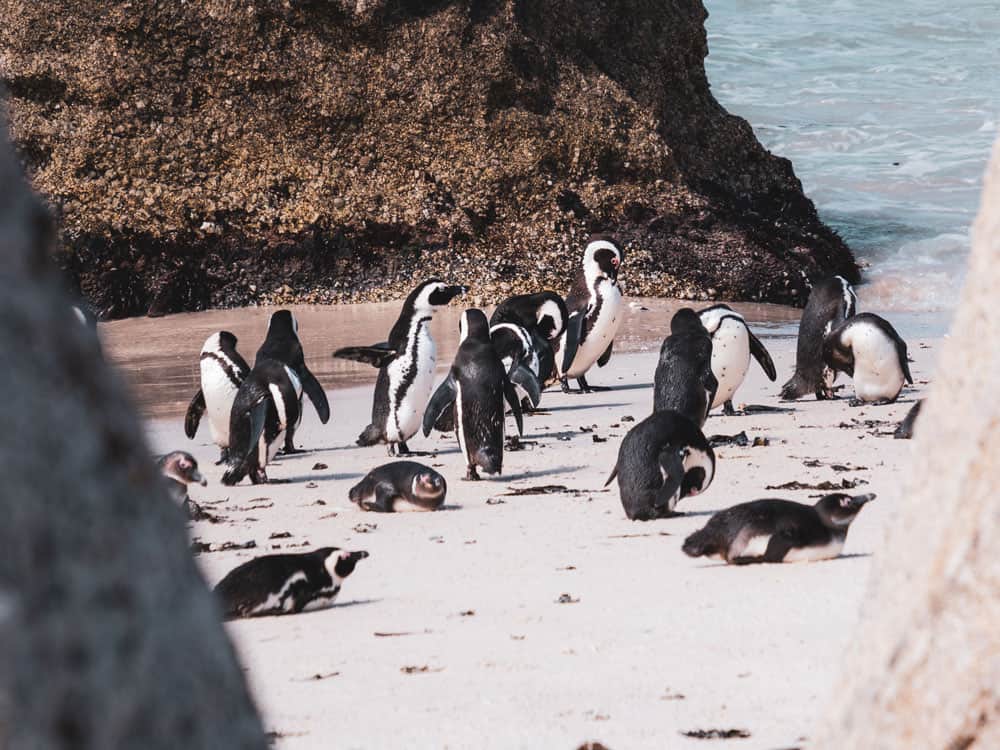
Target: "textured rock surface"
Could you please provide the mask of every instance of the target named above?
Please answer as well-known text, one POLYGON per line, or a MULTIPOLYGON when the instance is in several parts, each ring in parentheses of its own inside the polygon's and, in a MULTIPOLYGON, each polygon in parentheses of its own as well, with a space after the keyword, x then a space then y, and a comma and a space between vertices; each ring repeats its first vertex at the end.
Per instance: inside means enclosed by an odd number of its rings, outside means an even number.
POLYGON ((614 230, 630 245, 625 282, 630 293, 799 302, 805 295, 804 278, 838 271, 854 279, 858 270, 845 244, 819 221, 788 161, 765 152, 744 120, 728 115, 711 95, 702 63, 707 52, 702 0, 437 0, 209 0, 197 3, 97 0, 0 0, 0 75, 9 89, 13 133, 34 183, 62 215, 62 261, 98 310, 110 316, 261 302, 349 300, 409 290, 412 275, 433 272, 475 283, 484 297, 547 285, 563 290, 588 230, 614 230))
POLYGON ((897 516, 883 550, 878 555, 854 649, 847 660, 841 685, 835 690, 827 723, 814 745, 815 749, 866 748, 900 750, 912 748, 981 749, 1000 747, 1000 531, 1000 505, 996 500, 1000 479, 1000 411, 995 394, 1000 361, 1000 326, 995 311, 1000 285, 1000 143, 995 148, 974 233, 969 272, 951 334, 939 356, 940 367, 916 425, 913 466, 909 481, 899 494, 897 516))
POLYGON ((77 322, 49 258, 50 225, 41 205, 24 186, 0 120, 0 288, 0 390, 8 395, 0 444, 4 473, 0 502, 0 747, 10 750, 143 748, 263 748, 267 745, 235 656, 219 621, 219 612, 191 558, 182 512, 168 497, 150 458, 141 427, 124 395, 124 386, 102 358, 95 334, 77 322))

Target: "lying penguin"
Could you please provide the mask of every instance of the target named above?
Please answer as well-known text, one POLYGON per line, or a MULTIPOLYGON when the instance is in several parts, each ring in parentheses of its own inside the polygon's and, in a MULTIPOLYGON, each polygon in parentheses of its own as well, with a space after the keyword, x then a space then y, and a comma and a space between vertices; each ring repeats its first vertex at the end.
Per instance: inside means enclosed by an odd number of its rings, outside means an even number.
POLYGON ((751 353, 772 383, 776 378, 776 370, 768 351, 750 329, 743 317, 723 303, 698 311, 699 318, 712 339, 711 368, 718 382, 718 389, 709 410, 723 404, 723 414, 735 415, 732 399, 736 391, 743 382, 749 367, 751 353))
MULTIPOLYGON (((290 310, 279 310, 271 315, 265 340, 256 353, 255 364, 266 359, 276 360, 292 368, 298 377, 303 390, 313 404, 322 424, 326 424, 330 416, 329 404, 323 387, 306 366, 303 349, 297 334, 299 325, 290 310)), ((288 425, 284 438, 283 453, 290 454, 302 452, 294 447, 294 434, 299 424, 288 425)), ((300 421, 302 412, 300 395, 299 415, 300 421)))
POLYGON ((622 441, 616 465, 605 483, 607 487, 617 476, 622 504, 628 519, 643 521, 675 515, 675 508, 680 499, 701 493, 712 483, 715 471, 715 456, 713 450, 699 428, 688 418, 674 411, 666 410, 656 412, 633 427, 622 441))
POLYGON ((537 374, 540 383, 544 385, 555 377, 555 346, 565 330, 569 316, 566 304, 562 297, 553 291, 545 291, 535 294, 516 295, 501 302, 494 311, 490 319, 491 329, 502 323, 511 323, 522 327, 531 336, 533 347, 539 360, 537 374))
POLYGON ((889 322, 879 316, 869 313, 863 313, 854 316, 843 322, 827 335, 823 344, 823 360, 833 372, 843 371, 852 377, 855 396, 849 403, 853 406, 891 403, 896 400, 905 383, 913 384, 913 380, 908 365, 907 346, 889 322))
POLYGON ((435 312, 469 289, 464 286, 448 286, 436 278, 422 283, 410 293, 404 303, 399 317, 390 332, 388 341, 374 345, 342 348, 333 353, 334 357, 367 363, 379 368, 374 394, 371 423, 358 438, 357 444, 363 446, 387 443, 390 455, 410 453, 406 441, 418 432, 432 391, 436 361, 436 347, 429 325, 435 312))
POLYGON ((702 529, 687 537, 682 550, 691 557, 705 556, 718 558, 733 564, 794 562, 830 559, 840 555, 849 527, 864 505, 875 498, 874 494, 852 496, 837 493, 827 495, 811 506, 781 499, 764 499, 740 504, 714 514, 702 529))
POLYGON ((325 547, 308 553, 267 555, 255 558, 233 569, 213 589, 220 600, 225 618, 237 618, 298 613, 307 608, 317 608, 332 605, 344 581, 353 572, 358 561, 368 557, 368 552, 342 550, 335 547, 325 547))
POLYGON ((174 451, 157 458, 157 465, 164 477, 168 483, 170 497, 182 507, 190 518, 197 520, 202 516, 204 512, 201 507, 190 498, 188 488, 189 484, 199 484, 207 487, 207 481, 198 468, 198 462, 191 454, 184 451, 174 451))
POLYGON ((477 467, 490 474, 502 474, 505 421, 504 399, 508 403, 513 413, 519 434, 523 434, 523 422, 519 398, 490 339, 489 327, 485 314, 479 309, 467 309, 462 316, 460 326, 460 344, 448 376, 435 392, 424 414, 422 431, 426 437, 447 407, 455 405, 455 429, 459 444, 467 463, 466 480, 480 480, 477 467))
POLYGON ((704 424, 711 406, 715 400, 719 384, 712 370, 713 345, 712 340, 697 314, 691 308, 681 308, 671 319, 671 334, 663 341, 654 379, 654 411, 672 410, 688 418, 700 429, 704 424))
POLYGON ((794 400, 814 392, 817 399, 828 399, 834 396, 833 384, 837 373, 825 365, 823 355, 824 338, 838 325, 856 314, 857 299, 852 287, 846 279, 839 275, 814 283, 800 321, 797 344, 795 371, 793 377, 782 386, 781 399, 794 400))
POLYGON ((375 468, 349 491, 349 499, 363 510, 381 512, 432 511, 441 507, 445 500, 447 485, 444 477, 433 469, 413 461, 397 461, 375 468))
POLYGON ((203 415, 207 412, 210 431, 213 441, 220 449, 220 457, 216 464, 225 463, 229 457, 229 431, 232 406, 240 386, 250 371, 250 367, 236 349, 237 337, 228 331, 220 331, 209 336, 203 345, 200 356, 200 387, 192 399, 187 410, 184 424, 186 437, 193 440, 196 435, 203 415))

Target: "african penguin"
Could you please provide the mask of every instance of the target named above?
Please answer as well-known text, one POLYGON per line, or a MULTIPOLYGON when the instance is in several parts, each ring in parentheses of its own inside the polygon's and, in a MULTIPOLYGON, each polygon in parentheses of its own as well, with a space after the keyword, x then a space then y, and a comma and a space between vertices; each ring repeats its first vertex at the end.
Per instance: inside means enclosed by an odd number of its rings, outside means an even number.
POLYGON ((724 304, 718 304, 699 311, 699 318, 712 339, 711 367, 719 385, 710 409, 723 405, 725 415, 735 414, 732 402, 734 394, 744 380, 749 367, 751 353, 772 382, 776 379, 776 371, 772 360, 766 348, 750 329, 743 317, 724 304))
POLYGON ((351 575, 358 561, 368 557, 368 552, 343 550, 333 547, 324 547, 308 553, 267 555, 255 558, 234 568, 213 589, 219 599, 226 619, 235 618, 298 613, 307 608, 317 608, 331 605, 338 594, 345 578, 351 575))
POLYGON ((189 497, 188 485, 196 483, 207 487, 207 481, 198 469, 198 462, 191 454, 184 451, 174 451, 157 458, 157 465, 168 484, 170 498, 180 505, 191 518, 199 518, 203 513, 202 508, 189 497))
POLYGON ((206 412, 213 441, 221 450, 219 464, 228 460, 230 440, 229 430, 232 405, 240 386, 251 368, 237 351, 237 338, 229 331, 220 331, 209 336, 202 347, 200 358, 200 370, 201 386, 190 402, 185 419, 185 434, 190 440, 195 437, 202 417, 206 412))
POLYGON ((539 366, 537 372, 540 384, 544 385, 554 377, 555 363, 554 346, 565 330, 569 316, 565 302, 560 295, 551 291, 544 291, 539 293, 513 296, 500 303, 490 318, 491 327, 504 323, 516 324, 528 331, 539 359, 539 366))
POLYGON ((922 408, 923 402, 923 398, 915 402, 904 418, 897 427, 893 436, 897 439, 912 439, 916 422, 922 408))
POLYGON ((372 408, 372 422, 358 438, 357 443, 363 446, 384 442, 389 444, 389 455, 408 453, 407 440, 418 432, 433 386, 436 357, 436 347, 429 327, 434 313, 457 296, 468 291, 468 286, 448 286, 436 278, 422 283, 410 293, 403 305, 400 315, 390 332, 388 342, 364 347, 348 347, 337 350, 332 356, 367 363, 379 368, 372 408))
POLYGON ((857 299, 851 284, 839 275, 820 281, 813 285, 800 321, 797 344, 795 371, 793 377, 782 386, 781 399, 794 400, 814 392, 817 399, 833 398, 836 373, 823 363, 823 339, 844 320, 856 314, 857 299))
POLYGON ((682 550, 690 556, 716 557, 732 564, 814 561, 835 558, 841 553, 849 527, 864 505, 875 498, 874 494, 852 496, 837 492, 823 497, 812 506, 780 499, 764 499, 740 504, 715 513, 704 527, 686 538, 682 550))
POLYGON ((889 322, 879 316, 869 313, 862 313, 849 318, 836 327, 827 335, 823 344, 823 360, 833 372, 844 372, 852 377, 855 396, 850 403, 853 407, 868 404, 884 404, 894 402, 902 389, 904 382, 912 384, 913 380, 908 367, 907 346, 889 322))
MULTIPOLYGON (((279 310, 271 315, 265 340, 256 353, 255 363, 267 359, 276 360, 292 368, 300 380, 304 392, 313 404, 322 423, 326 425, 330 416, 329 404, 323 387, 306 366, 303 349, 297 334, 298 322, 290 310, 279 310)), ((288 425, 285 434, 284 453, 289 454, 302 452, 294 447, 294 434, 298 425, 288 425)), ((301 421, 302 410, 300 401, 299 417, 301 421)))
POLYGON ((654 378, 654 411, 673 410, 688 418, 700 429, 704 424, 710 408, 716 397, 718 382, 712 370, 713 345, 711 337, 702 324, 698 315, 691 308, 682 308, 676 312, 671 321, 671 333, 663 342, 654 378))
POLYGON ((557 373, 564 392, 572 392, 568 384, 569 377, 578 380, 579 393, 608 389, 589 385, 586 380, 586 374, 594 364, 602 367, 610 360, 614 338, 624 319, 623 296, 617 280, 623 254, 613 239, 606 235, 595 235, 590 238, 584 253, 582 266, 566 301, 569 317, 566 330, 558 342, 555 354, 557 373))
POLYGON ((226 485, 235 485, 248 473, 253 484, 268 482, 265 468, 280 446, 288 427, 299 423, 302 388, 297 373, 289 366, 274 359, 265 359, 257 362, 240 387, 234 400, 230 417, 230 446, 228 464, 221 482, 226 485))
POLYGON ((514 323, 499 323, 490 327, 489 334, 493 347, 507 371, 509 378, 522 398, 522 407, 526 401, 532 410, 538 406, 541 393, 540 360, 536 346, 536 339, 523 327, 514 323))
POLYGON ((456 436, 467 463, 467 480, 479 480, 478 467, 491 474, 502 473, 505 420, 504 399, 509 404, 514 415, 519 433, 523 431, 522 415, 519 400, 505 368, 491 342, 488 323, 484 313, 477 309, 468 309, 462 315, 460 327, 460 344, 448 376, 432 397, 423 417, 423 433, 427 436, 441 414, 449 405, 454 404, 456 436))
POLYGON ((677 503, 685 497, 700 494, 712 483, 715 471, 715 456, 713 450, 699 428, 689 418, 670 410, 656 412, 634 426, 623 439, 616 464, 605 486, 617 477, 622 505, 629 520, 645 521, 674 515, 677 503))
POLYGON ((381 512, 431 511, 439 508, 444 504, 447 487, 444 477, 433 469, 413 461, 397 461, 374 468, 349 491, 349 499, 363 510, 381 512))

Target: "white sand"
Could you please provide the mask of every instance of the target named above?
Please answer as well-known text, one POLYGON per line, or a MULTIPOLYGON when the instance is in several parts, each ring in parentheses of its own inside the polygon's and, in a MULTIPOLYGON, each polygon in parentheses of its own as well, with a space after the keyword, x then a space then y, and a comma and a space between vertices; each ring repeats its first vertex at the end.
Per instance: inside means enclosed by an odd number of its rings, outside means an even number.
MULTIPOLYGON (((269 466, 269 477, 292 483, 224 488, 206 430, 194 443, 185 440, 179 419, 150 425, 157 449, 187 447, 199 458, 211 484, 191 494, 229 523, 193 525, 192 536, 214 543, 256 541, 257 550, 205 553, 198 557, 210 585, 251 555, 332 545, 371 552, 345 584, 340 605, 318 612, 229 623, 265 721, 281 748, 572 748, 595 739, 615 750, 642 748, 785 748, 801 745, 816 725, 854 627, 871 560, 899 498, 896 489, 912 443, 870 434, 872 428, 837 429, 853 419, 899 421, 924 386, 935 352, 909 341, 917 387, 908 389, 896 405, 856 409, 845 402, 802 401, 789 413, 709 418, 705 434, 745 432, 770 439, 770 447, 719 448, 716 480, 704 495, 680 501, 684 517, 642 524, 626 520, 615 487, 601 490, 628 426, 621 417, 644 418, 651 407, 655 354, 616 355, 590 382, 622 386, 612 392, 579 396, 547 391, 542 401, 549 414, 526 418, 525 438, 540 444, 505 456, 505 476, 468 484, 453 435, 412 440, 413 450, 442 449, 437 458, 416 459, 439 467, 450 483, 446 510, 429 514, 375 514, 358 511, 347 499, 348 489, 368 470, 388 460, 384 447, 357 448, 352 441, 368 422, 372 386, 330 392, 332 423, 322 427, 310 405, 297 443, 314 451, 269 466), (681 542, 716 510, 763 496, 809 501, 810 491, 765 490, 766 485, 791 481, 839 481, 847 476, 869 482, 857 491, 879 494, 852 526, 842 559, 817 563, 737 567, 682 555, 681 542), (506 497, 503 504, 486 504, 512 487, 561 484, 583 493, 506 497), (699 729, 743 729, 750 739, 691 740, 680 733, 699 729), (868 467, 838 473, 828 463, 868 467), (292 537, 268 541, 271 534, 288 531, 292 537), (580 601, 557 604, 562 593, 580 601)), ((755 363, 735 402, 778 405, 776 392, 793 367, 794 340, 766 340, 779 371, 778 384, 769 383, 755 363)))

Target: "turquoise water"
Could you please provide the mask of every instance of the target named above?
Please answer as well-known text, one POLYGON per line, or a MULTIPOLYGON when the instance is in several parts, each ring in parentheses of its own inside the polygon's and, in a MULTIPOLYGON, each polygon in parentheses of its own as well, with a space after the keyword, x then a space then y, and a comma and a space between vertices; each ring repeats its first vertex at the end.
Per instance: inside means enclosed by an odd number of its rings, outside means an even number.
POLYGON ((790 160, 824 220, 845 238, 868 268, 859 295, 864 306, 888 310, 949 311, 957 300, 969 246, 969 229, 978 208, 982 177, 1000 121, 1000 3, 903 0, 894 3, 851 0, 707 0, 709 53, 706 66, 713 93, 728 110, 749 120, 763 145, 790 160))

